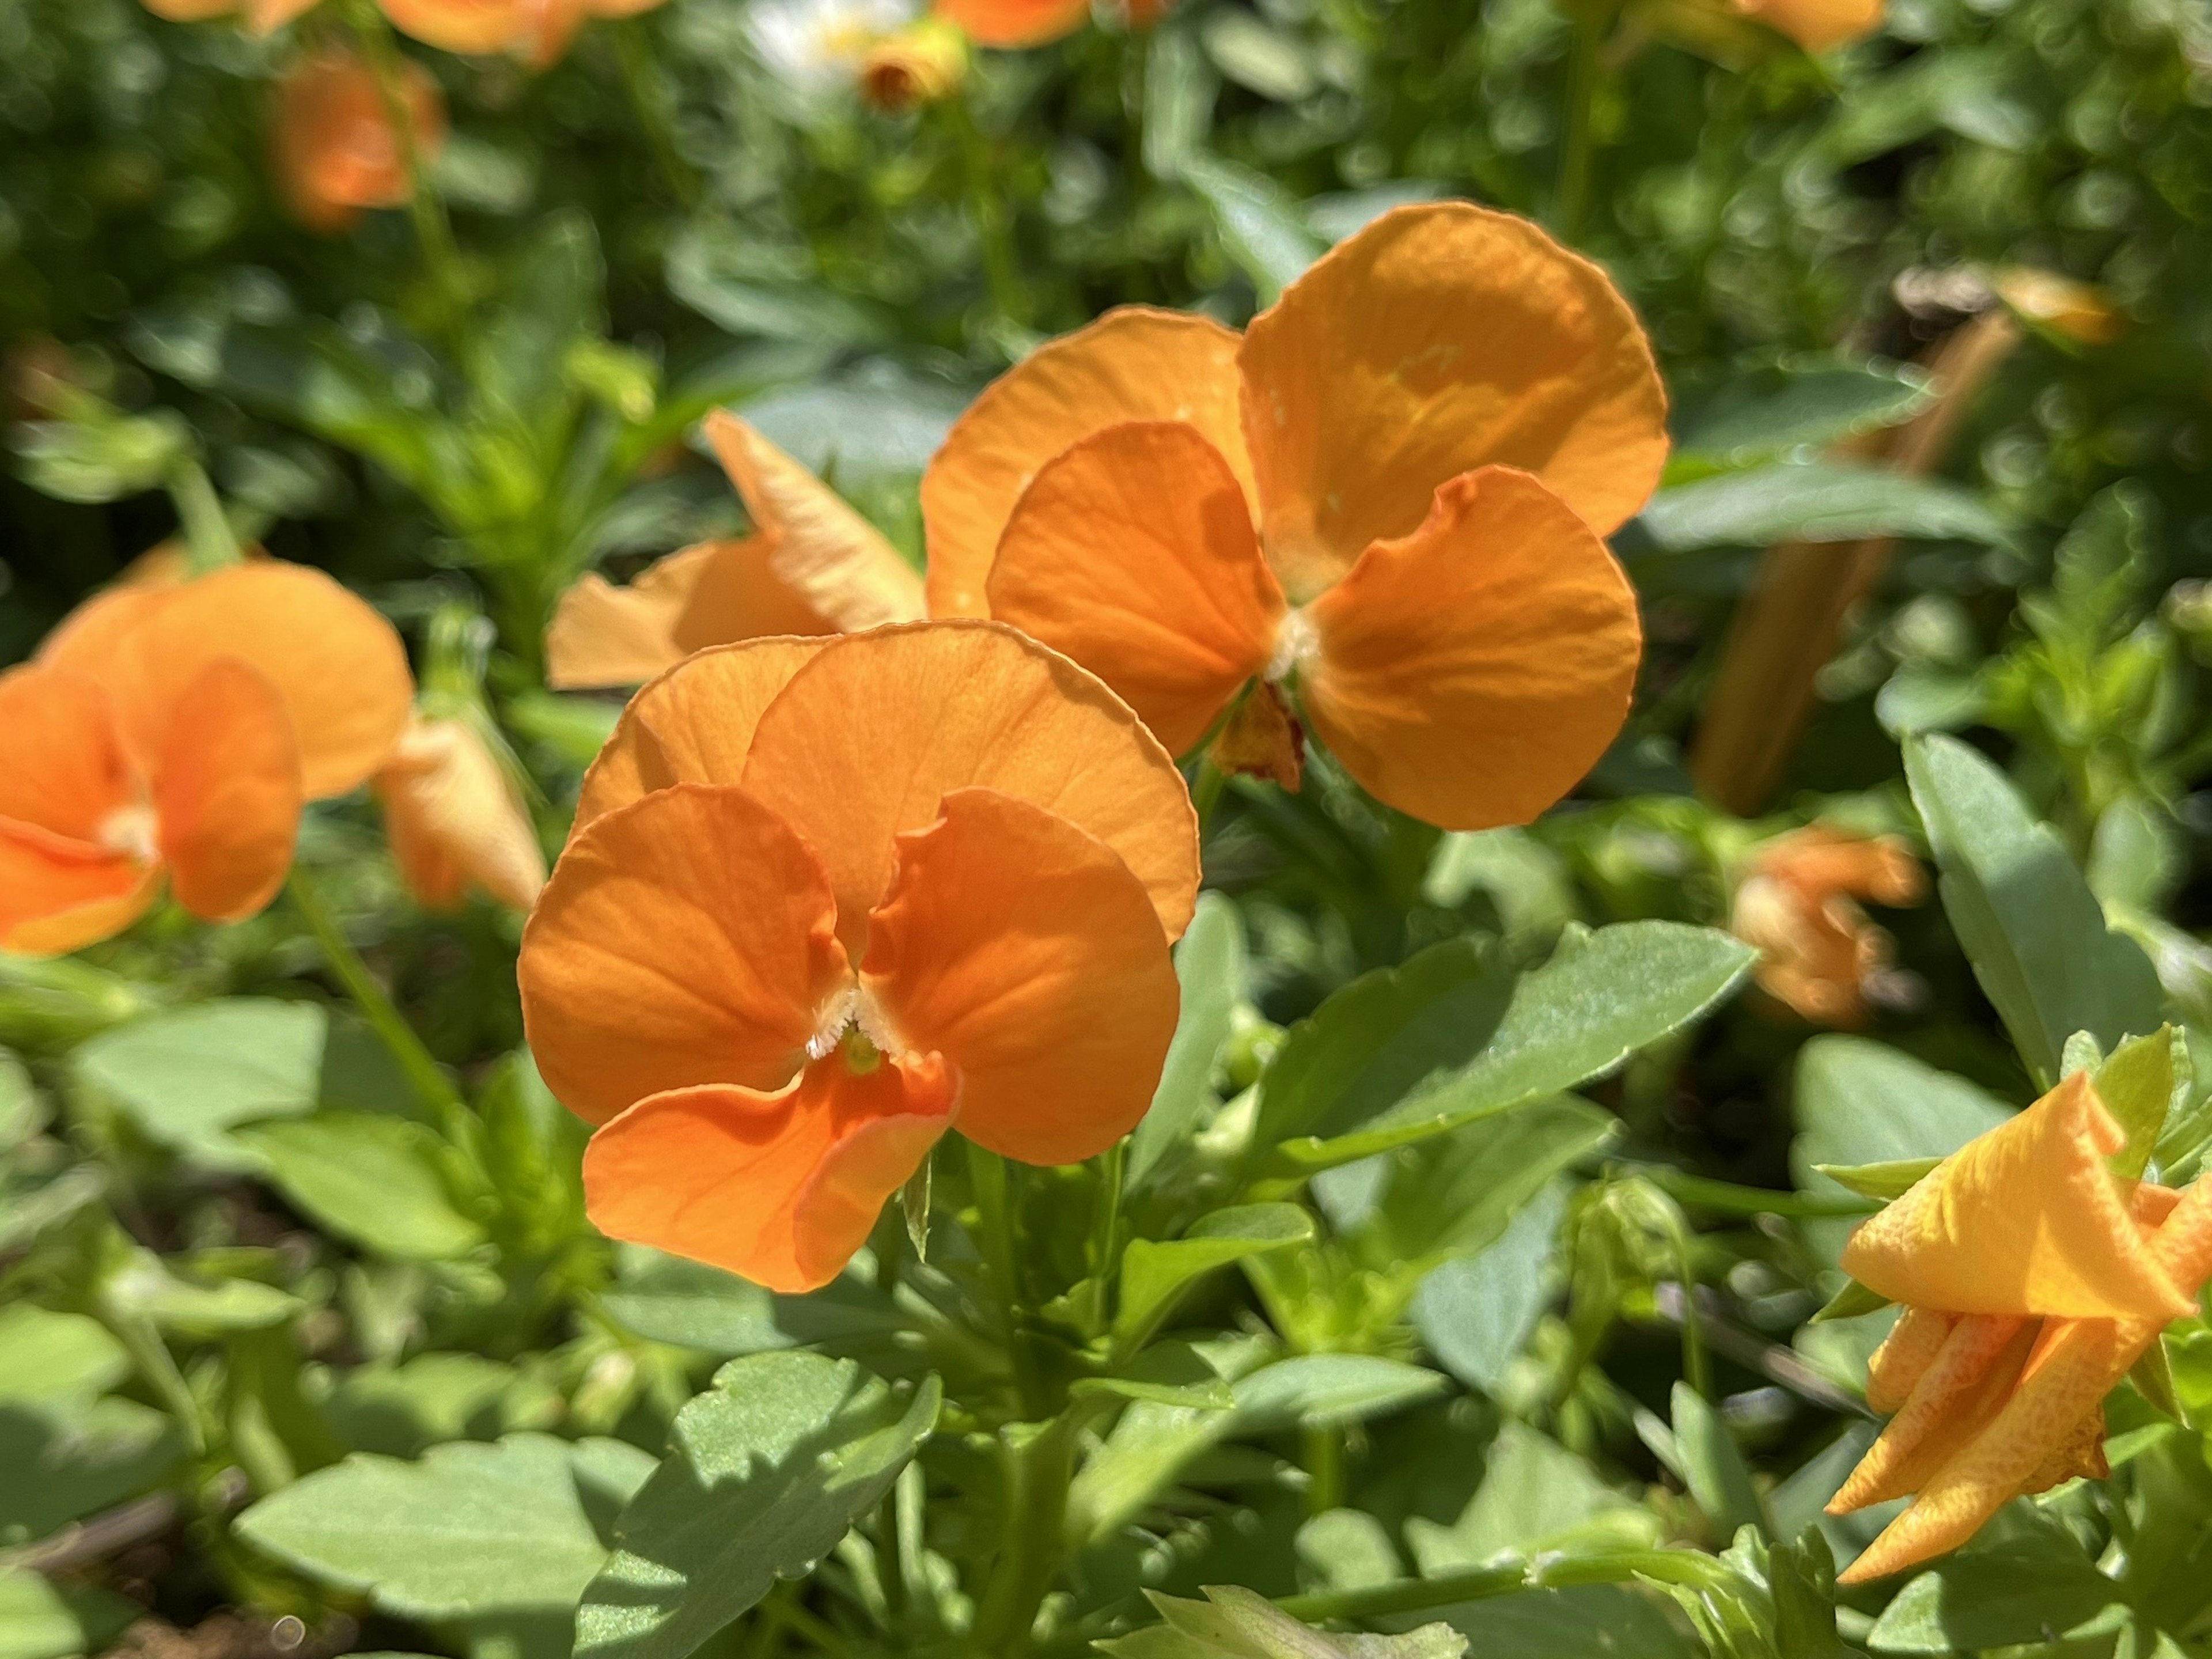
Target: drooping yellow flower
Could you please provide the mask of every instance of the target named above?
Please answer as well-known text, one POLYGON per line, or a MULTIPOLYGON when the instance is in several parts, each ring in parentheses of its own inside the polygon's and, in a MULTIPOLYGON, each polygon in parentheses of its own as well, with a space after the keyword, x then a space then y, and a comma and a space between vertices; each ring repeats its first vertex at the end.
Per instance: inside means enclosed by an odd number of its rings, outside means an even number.
POLYGON ((1838 1515, 1911 1493, 1915 1500, 1839 1578, 1855 1583, 1891 1574, 1963 1544, 2007 1502, 2077 1476, 2105 1474, 2103 1401, 2172 1321, 2196 1312, 2196 1295, 2212 1272, 2212 1187, 2200 1182, 2182 1191, 2116 1176, 2107 1162, 2128 1140, 2084 1072, 2075 1073, 2021 1114, 1966 1146, 1854 1234, 1841 1264, 1858 1281, 1906 1309, 1869 1367, 1868 1403, 1896 1414, 1827 1508, 1838 1515))

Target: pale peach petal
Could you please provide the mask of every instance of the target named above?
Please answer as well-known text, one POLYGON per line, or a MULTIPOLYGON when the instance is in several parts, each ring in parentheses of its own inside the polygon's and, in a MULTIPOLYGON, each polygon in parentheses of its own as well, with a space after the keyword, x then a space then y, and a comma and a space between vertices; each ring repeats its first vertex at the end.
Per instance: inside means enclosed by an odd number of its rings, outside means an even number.
POLYGON ((464 720, 416 719, 376 780, 376 789, 385 804, 388 838, 403 878, 419 902, 432 908, 456 908, 471 884, 514 909, 528 910, 546 880, 545 863, 526 806, 483 737, 464 720))
MULTIPOLYGON (((641 684, 679 661, 688 653, 674 640, 676 624, 709 564, 749 545, 743 541, 696 544, 655 562, 627 586, 616 586, 594 573, 586 574, 561 594, 546 635, 546 682, 556 690, 607 689, 641 684)), ((806 612, 805 625, 764 631, 808 633, 823 631, 806 612)))
POLYGON ((1906 1308, 1869 1360, 1866 1401, 1870 1410, 1886 1413, 1897 1411, 1905 1403, 1945 1345, 1956 1322, 1954 1316, 1929 1309, 1906 1308))

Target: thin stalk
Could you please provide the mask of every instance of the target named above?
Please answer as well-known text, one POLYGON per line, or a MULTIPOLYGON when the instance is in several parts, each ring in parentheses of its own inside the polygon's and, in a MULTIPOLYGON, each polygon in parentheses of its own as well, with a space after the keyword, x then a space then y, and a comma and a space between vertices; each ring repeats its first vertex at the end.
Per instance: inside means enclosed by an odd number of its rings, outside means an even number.
POLYGON ((898 1512, 898 1495, 896 1482, 879 1504, 874 1543, 875 1564, 884 1608, 884 1622, 887 1632, 896 1634, 907 1613, 906 1580, 898 1512))
POLYGON ((1010 218, 1003 198, 994 188, 989 149, 963 94, 947 100, 961 142, 964 191, 981 246, 987 288, 994 311, 1003 320, 1026 327, 1028 301, 1019 272, 1010 218))
POLYGON ((1346 1448, 1343 1431, 1336 1425, 1318 1425, 1307 1427, 1303 1432, 1305 1466, 1310 1480, 1305 1502, 1309 1514, 1317 1516, 1342 1505, 1346 1494, 1346 1448))
POLYGON ((1771 1214, 1796 1218, 1863 1218, 1881 1207, 1875 1201, 1853 1196, 1824 1197, 1779 1192, 1691 1176, 1666 1166, 1638 1165, 1634 1170, 1681 1202, 1729 1213, 1746 1215, 1771 1214))
POLYGON ((980 1219, 980 1243, 990 1276, 997 1290, 1023 1417, 1034 1423, 1052 1415, 1025 1328, 1026 1322, 1018 1275, 1011 1212, 1007 1168, 1002 1158, 970 1140, 967 1144, 971 1181, 980 1219))
POLYGON ((204 469, 193 458, 181 457, 171 469, 166 485, 185 533, 189 573, 196 577, 242 560, 243 554, 229 519, 204 469))
POLYGON ((1337 1620, 1352 1620, 1429 1609, 1518 1592, 1530 1587, 1530 1574, 1525 1564, 1510 1563, 1413 1581, 1395 1581, 1346 1590, 1315 1593, 1281 1599, 1276 1604, 1291 1616, 1310 1622, 1337 1620))
POLYGON ((655 66, 646 36, 647 21, 641 15, 613 21, 611 28, 617 61, 626 93, 645 133, 657 167, 678 204, 687 209, 697 205, 701 185, 696 172, 684 161, 678 149, 667 106, 653 80, 655 66))
POLYGON ((450 1140, 463 1145, 469 1114, 465 1103, 444 1071, 386 994, 338 926, 306 871, 295 864, 287 886, 293 902, 331 969, 426 1105, 431 1109, 450 1140))
POLYGON ((1073 1417, 1065 1415, 1042 1429, 1019 1438, 1014 1430, 1002 1431, 1000 1445, 1006 1496, 1002 1552, 993 1569, 973 1634, 976 1651, 988 1659, 1018 1659, 1030 1652, 1036 1614, 1056 1578, 1065 1547, 1066 1507, 1073 1461, 1073 1417))
POLYGON ((1559 168, 1553 207, 1553 228, 1562 240, 1572 242, 1578 235, 1589 198, 1594 152, 1593 116, 1600 81, 1600 57, 1606 20, 1601 10, 1589 3, 1573 6, 1559 168))
POLYGON ((394 133, 408 189, 408 210, 430 280, 449 312, 449 321, 457 321, 467 304, 467 285, 462 271, 459 253, 442 203, 428 186, 404 82, 404 60, 386 18, 372 0, 356 0, 347 7, 347 15, 375 80, 386 118, 394 133))
POLYGON ((1114 1280, 1121 1248, 1121 1228, 1128 1142, 1126 1137, 1109 1148, 1101 1159, 1101 1188, 1098 1213, 1095 1225, 1093 1271, 1099 1290, 1096 1311, 1102 1329, 1110 1312, 1104 1287, 1114 1280))

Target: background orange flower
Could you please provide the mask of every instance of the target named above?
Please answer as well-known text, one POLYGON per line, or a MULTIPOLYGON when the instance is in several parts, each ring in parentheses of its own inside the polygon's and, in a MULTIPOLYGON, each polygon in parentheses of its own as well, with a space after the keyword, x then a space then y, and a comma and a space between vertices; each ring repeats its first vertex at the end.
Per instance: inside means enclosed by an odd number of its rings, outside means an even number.
MULTIPOLYGON (((287 203, 303 224, 328 232, 343 228, 364 209, 403 205, 409 198, 410 181, 402 148, 374 75, 364 62, 349 54, 325 52, 297 62, 279 82, 274 135, 275 171, 287 203)), ((412 123, 417 163, 428 167, 443 145, 447 126, 442 94, 427 70, 410 62, 404 70, 404 97, 412 123)))

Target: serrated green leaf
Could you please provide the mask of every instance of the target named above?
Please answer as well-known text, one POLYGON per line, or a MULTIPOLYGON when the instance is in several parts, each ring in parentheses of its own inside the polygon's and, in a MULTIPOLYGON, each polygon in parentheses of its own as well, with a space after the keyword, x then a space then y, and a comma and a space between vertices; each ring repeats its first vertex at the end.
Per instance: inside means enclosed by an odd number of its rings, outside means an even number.
POLYGON ((1288 1248, 1310 1241, 1316 1236, 1312 1217, 1294 1203, 1265 1203, 1213 1212, 1201 1218, 1180 1238, 1170 1241, 1134 1240, 1127 1247, 1122 1259, 1119 1305, 1115 1323, 1115 1334, 1125 1339, 1156 1326, 1186 1285, 1207 1272, 1253 1255, 1288 1248))
POLYGON ((1443 1262, 1425 1277, 1412 1304, 1410 1316, 1436 1361, 1468 1387, 1495 1395, 1503 1385, 1511 1363, 1525 1346, 1546 1304, 1557 1291, 1553 1267, 1566 1206, 1566 1182, 1555 1182, 1516 1213, 1499 1239, 1479 1254, 1443 1262))
POLYGON ((550 1427, 565 1411, 565 1403, 550 1383, 499 1362, 470 1353, 432 1352, 417 1355, 400 1364, 362 1366, 343 1376, 323 1406, 324 1415, 347 1449, 404 1458, 417 1456, 434 1444, 462 1439, 492 1440, 510 1431, 550 1427))
POLYGON ((796 1352, 738 1358, 721 1369, 709 1391, 694 1398, 677 1416, 669 1454, 617 1522, 617 1550, 586 1591, 578 1620, 577 1654, 625 1659, 683 1659, 768 1593, 778 1578, 800 1578, 837 1544, 856 1517, 876 1504, 930 1433, 937 1419, 942 1392, 933 1376, 915 1390, 893 1389, 853 1363, 796 1352))
POLYGON ((457 1207, 444 1174, 444 1145, 430 1128, 409 1120, 371 1114, 326 1111, 309 1117, 242 1126, 232 1136, 259 1160, 270 1179, 297 1206, 329 1230, 376 1253, 410 1260, 440 1261, 462 1256, 485 1240, 483 1227, 457 1207))
POLYGON ((109 1395, 87 1404, 0 1403, 0 1548, 36 1540, 71 1521, 142 1494, 168 1477, 185 1454, 184 1438, 168 1416, 126 1398, 109 1395))
POLYGON ((313 1003, 235 997, 153 1015, 103 1032, 81 1045, 70 1057, 76 1082, 113 1103, 149 1139, 214 1168, 240 1169, 250 1162, 228 1132, 249 1121, 311 1113, 318 1099, 327 1016, 313 1003))
POLYGON ((2027 1644, 2040 1648, 2072 1632, 2106 1628, 2124 1603, 2121 1586, 2099 1571, 2079 1547, 2047 1524, 2028 1533, 1961 1552, 1910 1581, 1885 1609, 1866 1639, 1875 1654, 1947 1656, 2027 1644))
POLYGON ((1132 1191, 1139 1188, 1170 1149, 1187 1139, 1214 1098, 1210 1081, 1218 1053, 1229 1036, 1235 1009, 1247 994, 1243 929, 1233 902, 1215 892, 1201 894, 1190 926, 1175 949, 1175 965, 1181 989, 1181 1008, 1177 1025, 1150 1107, 1134 1131, 1129 1146, 1126 1179, 1132 1191))

